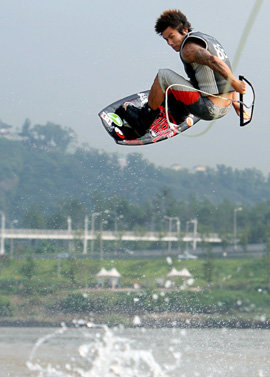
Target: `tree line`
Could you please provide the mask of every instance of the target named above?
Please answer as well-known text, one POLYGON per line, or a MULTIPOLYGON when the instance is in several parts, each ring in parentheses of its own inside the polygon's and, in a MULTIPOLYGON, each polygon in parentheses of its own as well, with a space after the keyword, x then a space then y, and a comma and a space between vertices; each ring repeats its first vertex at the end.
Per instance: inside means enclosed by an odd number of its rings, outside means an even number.
POLYGON ((18 227, 35 228, 66 229, 67 225, 67 218, 71 216, 73 229, 83 229, 86 214, 90 219, 93 213, 101 213, 97 221, 104 221, 104 229, 112 229, 116 227, 128 230, 141 229, 159 231, 169 227, 165 217, 178 217, 181 222, 182 230, 188 220, 198 219, 198 231, 202 233, 216 232, 228 239, 233 232, 234 208, 243 208, 237 214, 237 223, 238 231, 244 242, 266 242, 270 233, 270 177, 265 177, 258 169, 248 169, 240 170, 220 165, 215 168, 208 168, 203 172, 191 172, 185 169, 178 171, 168 168, 157 167, 145 159, 138 153, 129 154, 123 164, 119 155, 111 154, 82 145, 76 145, 76 136, 73 130, 50 123, 32 126, 28 119, 17 134, 19 140, 9 140, 4 137, 0 138, 0 210, 6 213, 8 226, 16 221, 18 227))
MULTIPOLYGON (((192 219, 196 218, 198 222, 198 232, 203 234, 218 233, 223 240, 229 242, 233 241, 233 234, 235 210, 235 203, 225 199, 217 205, 206 199, 200 200, 194 197, 187 201, 177 200, 167 187, 158 193, 154 201, 147 200, 140 204, 133 203, 119 196, 105 197, 98 192, 93 193, 93 207, 92 212, 76 199, 66 200, 59 203, 55 210, 48 214, 39 204, 32 204, 23 215, 19 225, 24 228, 41 229, 67 229, 69 217, 71 219, 72 229, 83 230, 85 216, 89 217, 89 229, 92 225, 91 221, 93 213, 98 214, 95 218, 95 226, 98 230, 102 224, 103 230, 123 230, 164 232, 169 231, 168 217, 179 218, 181 225, 181 231, 185 232, 188 222, 192 219)), ((242 244, 268 242, 270 235, 270 200, 256 204, 252 207, 243 205, 242 211, 237 213, 237 233, 242 244)), ((176 222, 172 222, 171 231, 177 232, 176 222)), ((194 228, 189 227, 189 232, 194 228)))

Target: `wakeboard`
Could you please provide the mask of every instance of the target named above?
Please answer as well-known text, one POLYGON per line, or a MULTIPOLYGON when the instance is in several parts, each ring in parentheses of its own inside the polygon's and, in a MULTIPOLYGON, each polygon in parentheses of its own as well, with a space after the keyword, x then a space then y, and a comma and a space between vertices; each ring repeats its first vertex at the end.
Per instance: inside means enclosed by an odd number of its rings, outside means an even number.
POLYGON ((142 145, 154 143, 169 139, 185 131, 197 123, 201 119, 191 114, 183 114, 183 109, 179 108, 179 101, 177 105, 173 97, 169 97, 168 104, 168 115, 170 124, 168 123, 164 106, 159 106, 159 114, 150 127, 143 136, 138 136, 125 120, 120 118, 115 112, 118 107, 127 103, 140 108, 148 101, 149 89, 132 95, 119 100, 106 107, 102 110, 98 114, 101 119, 102 123, 106 130, 116 143, 122 145, 142 145))

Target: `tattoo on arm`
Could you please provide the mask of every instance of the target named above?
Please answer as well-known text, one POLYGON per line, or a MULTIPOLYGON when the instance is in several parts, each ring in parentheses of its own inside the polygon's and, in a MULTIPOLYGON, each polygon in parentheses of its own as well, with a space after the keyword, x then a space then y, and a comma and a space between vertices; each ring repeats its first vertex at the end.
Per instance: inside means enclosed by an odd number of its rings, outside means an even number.
POLYGON ((194 62, 195 62, 202 65, 208 65, 212 62, 211 61, 212 56, 205 48, 199 47, 195 49, 194 50, 194 62))
POLYGON ((191 63, 194 62, 198 64, 205 65, 209 66, 211 69, 220 74, 224 77, 226 78, 230 77, 231 72, 228 66, 219 58, 211 54, 209 51, 202 47, 191 43, 186 45, 183 51, 183 59, 186 61, 191 63))

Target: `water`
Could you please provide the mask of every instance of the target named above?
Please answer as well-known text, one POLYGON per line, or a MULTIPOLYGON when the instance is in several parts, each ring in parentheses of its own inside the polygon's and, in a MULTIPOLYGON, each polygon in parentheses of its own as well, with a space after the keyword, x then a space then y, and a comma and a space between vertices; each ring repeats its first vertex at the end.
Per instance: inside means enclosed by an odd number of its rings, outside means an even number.
POLYGON ((88 323, 88 327, 67 329, 64 325, 60 329, 42 328, 0 328, 0 377, 170 377, 270 377, 270 330, 186 329, 152 329, 134 328, 134 329, 98 327, 88 323))

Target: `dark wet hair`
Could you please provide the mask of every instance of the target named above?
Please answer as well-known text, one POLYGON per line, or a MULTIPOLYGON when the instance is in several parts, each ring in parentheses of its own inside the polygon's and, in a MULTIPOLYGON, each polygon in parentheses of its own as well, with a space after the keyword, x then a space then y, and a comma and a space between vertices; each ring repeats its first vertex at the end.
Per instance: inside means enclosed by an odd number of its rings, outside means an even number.
POLYGON ((164 11, 157 20, 155 25, 155 29, 156 33, 162 35, 163 31, 168 27, 173 27, 171 28, 176 29, 182 34, 183 28, 187 28, 189 32, 192 30, 191 25, 187 19, 187 18, 180 10, 174 9, 170 9, 164 11))

